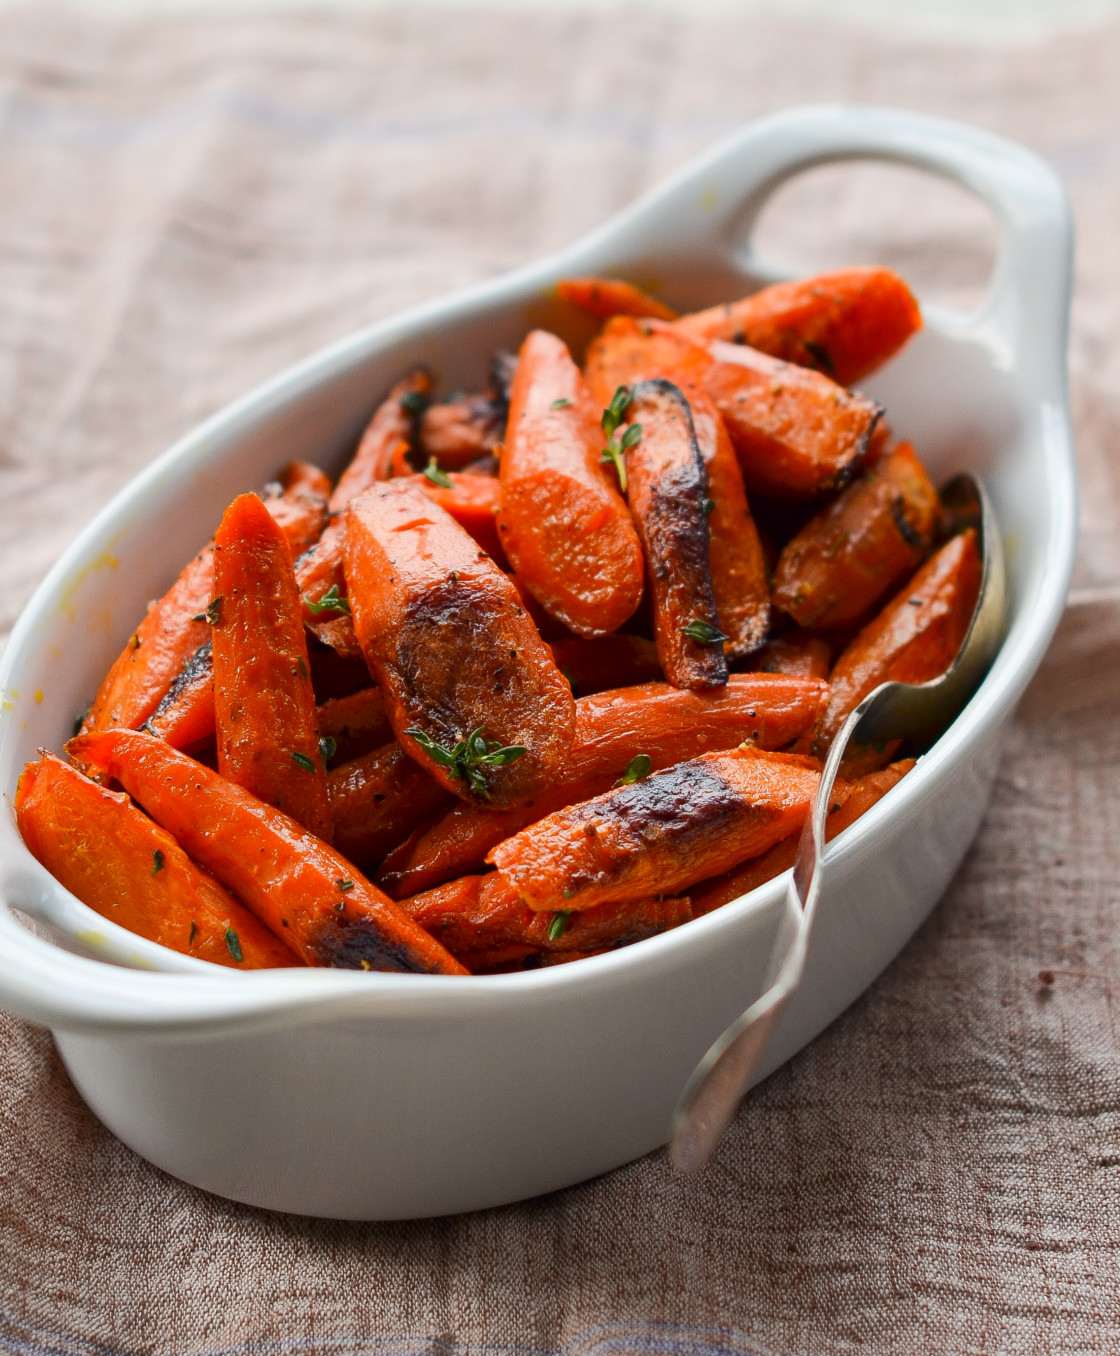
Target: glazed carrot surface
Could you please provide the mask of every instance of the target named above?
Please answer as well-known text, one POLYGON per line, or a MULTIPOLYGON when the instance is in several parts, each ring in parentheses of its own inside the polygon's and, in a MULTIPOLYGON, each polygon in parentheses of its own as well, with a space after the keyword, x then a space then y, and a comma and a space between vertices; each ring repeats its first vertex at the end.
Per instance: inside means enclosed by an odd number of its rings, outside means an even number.
POLYGON ((353 693, 327 700, 318 706, 316 719, 320 738, 329 741, 327 761, 341 764, 350 761, 384 745, 392 739, 392 729, 386 716, 383 697, 377 687, 368 687, 353 693))
POLYGON ((335 846, 350 860, 362 867, 378 865, 390 850, 402 843, 419 824, 448 809, 455 798, 424 770, 394 741, 330 771, 326 779, 335 846))
POLYGON ((614 316, 652 317, 667 321, 676 319, 677 314, 673 309, 629 282, 610 278, 586 277, 561 280, 557 285, 558 295, 593 315, 605 319, 614 316))
POLYGON ((662 677, 655 643, 641 636, 617 633, 608 636, 589 639, 577 637, 560 638, 550 643, 555 661, 569 682, 576 697, 586 696, 606 690, 654 681, 662 677))
POLYGON ((67 751, 112 777, 203 866, 309 965, 456 974, 465 972, 447 952, 339 854, 278 809, 146 733, 118 730, 78 736, 67 751))
POLYGON ((827 679, 831 668, 831 649, 827 640, 804 633, 792 632, 770 641, 749 656, 748 667, 755 672, 784 674, 827 679))
POLYGON ((345 563, 355 627, 365 657, 383 692, 389 720, 404 750, 449 791, 465 799, 506 807, 525 802, 561 768, 571 746, 575 717, 571 691, 505 575, 451 517, 408 482, 393 482, 373 489, 350 506, 346 517, 345 563))
POLYGON ((497 478, 470 473, 447 472, 432 467, 428 472, 408 479, 453 518, 496 563, 503 566, 508 564, 499 536, 497 520, 500 504, 500 487, 497 478))
POLYGON ((420 451, 424 462, 433 459, 446 471, 462 470, 472 462, 490 453, 503 440, 506 414, 506 402, 493 391, 428 406, 421 416, 419 424, 420 451))
POLYGON ((127 796, 104 789, 55 756, 44 753, 40 762, 29 763, 19 781, 15 804, 19 829, 30 851, 67 889, 101 916, 139 935, 181 953, 228 967, 252 969, 299 965, 298 957, 223 888, 213 877, 192 862, 174 838, 135 807, 127 796))
POLYGON ((603 465, 600 454, 606 439, 599 425, 602 412, 594 407, 579 370, 562 341, 546 331, 532 331, 522 347, 512 388, 506 442, 500 463, 501 507, 498 524, 501 540, 519 579, 545 610, 579 635, 593 636, 613 632, 635 612, 643 589, 643 560, 638 538, 613 473, 603 465))

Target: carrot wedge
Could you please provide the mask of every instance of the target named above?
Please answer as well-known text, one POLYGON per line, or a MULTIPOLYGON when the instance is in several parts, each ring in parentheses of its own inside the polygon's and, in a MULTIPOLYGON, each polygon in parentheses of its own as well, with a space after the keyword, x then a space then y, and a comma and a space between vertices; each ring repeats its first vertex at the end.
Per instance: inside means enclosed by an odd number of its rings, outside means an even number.
POLYGON ((705 385, 727 427, 737 454, 747 490, 783 499, 808 498, 843 488, 861 462, 881 410, 871 399, 845 389, 821 374, 769 356, 754 349, 717 342, 710 347, 717 360, 704 374, 705 385))
POLYGON ((454 798, 393 741, 328 772, 327 785, 335 847, 347 858, 362 868, 378 865, 388 852, 403 842, 417 826, 450 807, 454 798))
POLYGON ((449 513, 492 559, 502 566, 507 565, 505 552, 499 536, 497 520, 500 504, 500 486, 497 478, 469 473, 446 472, 436 467, 422 474, 408 477, 408 481, 418 487, 435 503, 449 513))
POLYGON ((390 482, 369 491, 347 509, 344 554, 355 628, 368 664, 384 695, 387 716, 403 749, 448 790, 465 799, 509 807, 527 800, 560 769, 571 744, 575 717, 570 689, 520 602, 514 585, 452 518, 410 483, 390 482))
POLYGON ((732 675, 725 687, 694 692, 655 682, 585 697, 576 702, 576 736, 563 770, 526 807, 508 812, 460 804, 433 825, 417 830, 384 860, 378 882, 397 899, 480 869, 490 848, 546 814, 605 792, 621 778, 648 765, 654 771, 714 750, 733 748, 747 738, 768 750, 779 749, 813 728, 827 701, 828 686, 819 680, 768 674, 732 675))
POLYGON ((174 839, 132 804, 128 796, 106 790, 45 750, 39 763, 28 763, 18 783, 15 806, 19 831, 32 854, 65 888, 100 915, 138 935, 186 955, 233 968, 256 969, 298 965, 297 956, 227 892, 211 875, 194 864, 174 839))
MULTIPOLYGON (((776 845, 767 852, 713 879, 693 886, 689 893, 694 917, 698 917, 738 898, 792 868, 797 852, 797 839, 791 837, 776 845)), ((914 765, 913 758, 893 764, 850 784, 836 782, 834 804, 826 820, 826 841, 830 841, 880 800, 914 765)))
POLYGON ((762 673, 775 673, 818 678, 827 678, 831 668, 831 651, 827 641, 805 633, 791 632, 783 636, 769 641, 750 655, 747 667, 752 671, 762 673))
POLYGON ((815 731, 813 749, 821 757, 849 714, 867 694, 884 681, 925 682, 944 672, 954 659, 966 635, 979 590, 981 565, 975 530, 969 528, 942 547, 856 637, 836 662, 830 679, 831 697, 815 731))
POLYGON ((922 324, 918 304, 903 281, 891 270, 881 267, 853 268, 769 287, 739 301, 683 317, 676 323, 687 335, 704 340, 723 340, 748 345, 783 360, 819 370, 846 387, 858 381, 890 358, 922 324))
POLYGON ((329 842, 331 827, 324 762, 320 751, 305 635, 290 552, 280 529, 256 495, 241 495, 227 508, 215 537, 214 600, 211 604, 214 692, 219 772, 267 803, 278 807, 318 836, 329 842))
POLYGON ((829 628, 855 621, 868 611, 919 564, 937 526, 940 506, 937 493, 911 446, 903 442, 873 472, 861 477, 804 527, 783 548, 775 575, 773 602, 805 628, 829 628))
POLYGON ((522 347, 512 387, 506 445, 500 461, 501 509, 498 520, 499 535, 521 582, 547 612, 579 635, 596 636, 613 632, 635 612, 643 590, 642 551, 625 503, 599 457, 603 443, 598 416, 579 371, 562 341, 544 330, 531 331, 522 347))
POLYGON ((605 319, 615 316, 651 317, 665 321, 674 321, 678 312, 631 283, 619 279, 595 277, 562 279, 556 286, 559 296, 592 315, 605 319))
POLYGON ((673 894, 764 851, 800 829, 820 776, 809 760, 744 747, 691 760, 553 814, 497 845, 486 859, 533 910, 576 911, 607 903, 632 901, 657 893, 673 894))
POLYGON ((419 446, 424 459, 433 458, 447 471, 461 471, 473 461, 490 453, 504 438, 507 410, 506 403, 493 392, 462 396, 455 400, 429 406, 422 414, 419 425, 419 446))
POLYGON ((451 974, 466 973, 458 962, 339 854, 284 813, 144 732, 114 730, 76 737, 67 751, 115 779, 199 862, 309 965, 451 974))
POLYGON ((727 680, 727 664, 721 643, 727 638, 719 629, 709 559, 708 482, 687 400, 677 386, 662 378, 641 382, 630 390, 629 428, 624 438, 628 499, 645 553, 654 615, 654 636, 662 671, 673 686, 696 689, 723 685, 727 680), (625 446, 633 430, 638 430, 639 438, 625 446))
POLYGON ((214 697, 212 640, 208 639, 188 660, 153 713, 141 727, 180 750, 197 750, 214 739, 216 732, 216 719, 214 697))
POLYGON ((616 688, 657 681, 662 677, 655 644, 643 637, 626 634, 613 634, 596 638, 573 637, 553 640, 550 644, 556 663, 571 685, 576 696, 585 696, 616 688))
POLYGON ((347 695, 327 700, 317 707, 317 726, 321 740, 328 740, 332 743, 327 761, 342 764, 362 756, 387 743, 392 737, 392 730, 385 713, 384 703, 380 689, 369 687, 347 695))

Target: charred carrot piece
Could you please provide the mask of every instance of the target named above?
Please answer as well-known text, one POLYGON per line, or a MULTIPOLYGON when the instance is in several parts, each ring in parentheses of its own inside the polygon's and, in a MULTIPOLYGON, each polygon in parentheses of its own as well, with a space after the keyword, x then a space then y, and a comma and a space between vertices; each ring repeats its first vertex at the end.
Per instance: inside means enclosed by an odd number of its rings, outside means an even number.
POLYGON ((355 629, 371 671, 383 692, 388 718, 402 747, 445 788, 463 798, 507 808, 526 801, 561 768, 571 744, 576 716, 570 690, 507 577, 449 515, 409 482, 392 482, 377 486, 349 506, 343 551, 355 629))
POLYGON ((178 749, 194 751, 206 745, 216 736, 216 721, 214 697, 212 641, 208 639, 188 660, 153 713, 141 727, 178 749))
POLYGON ((615 316, 652 317, 665 321, 674 321, 678 313, 662 302, 630 283, 619 279, 594 277, 562 279, 557 285, 558 295, 594 316, 605 319, 615 316))
POLYGON ((633 614, 641 598, 643 583, 642 552, 626 505, 601 460, 600 412, 593 405, 579 370, 562 341, 544 330, 531 331, 522 347, 512 388, 506 445, 500 460, 501 509, 497 523, 504 548, 522 583, 547 612, 580 635, 593 636, 613 632, 633 614))
MULTIPOLYGON (((81 729, 85 732, 118 726, 137 728, 151 716, 185 665, 209 639, 207 609, 213 594, 213 542, 209 543, 183 570, 173 586, 149 611, 105 677, 81 729)), ((264 500, 270 513, 278 517, 293 551, 299 550, 324 527, 326 508, 322 497, 308 488, 310 467, 301 462, 289 488, 264 500)))
POLYGON ((673 894, 764 851, 800 829, 820 775, 806 760, 743 747, 691 760, 552 814, 500 843, 486 858, 532 910, 567 911, 638 899, 657 893, 673 894))
MULTIPOLYGON (((776 845, 767 852, 715 878, 692 887, 689 894, 693 916, 698 917, 739 898, 792 868, 797 852, 797 839, 791 837, 776 845)), ((901 761, 852 783, 836 782, 834 804, 826 820, 826 841, 830 841, 880 800, 914 765, 914 759, 901 761)))
POLYGON ((630 391, 627 431, 623 437, 628 500, 647 560, 658 659, 668 681, 676 687, 698 689, 721 685, 727 682, 727 666, 722 644, 727 638, 719 628, 709 560, 709 537, 707 516, 708 480, 687 401, 677 386, 661 378, 639 383, 630 391))
POLYGON ((828 628, 851 622, 862 616, 919 564, 938 524, 940 506, 937 493, 911 446, 905 442, 881 462, 878 470, 860 478, 794 536, 781 553, 775 577, 773 602, 805 628, 828 628))
POLYGON ((101 916, 147 939, 184 954, 234 968, 255 969, 298 965, 297 956, 242 906, 213 877, 193 863, 172 836, 136 808, 126 795, 108 791, 44 750, 40 762, 28 763, 18 783, 15 805, 20 833, 32 854, 69 891, 101 916))
POLYGON ((940 675, 949 667, 965 638, 979 591, 981 564, 975 531, 970 528, 944 545, 857 636, 841 655, 831 674, 829 703, 815 731, 814 752, 823 755, 850 712, 881 682, 893 680, 919 684, 940 675))
POLYGON ((465 973, 461 965, 337 852, 281 811, 145 732, 114 730, 77 737, 69 746, 70 753, 115 779, 199 863, 210 872, 309 965, 454 974, 465 973))
POLYGON ((591 639, 572 637, 553 641, 550 645, 556 663, 571 685, 576 696, 586 696, 611 689, 656 681, 662 677, 655 644, 642 637, 626 634, 615 634, 591 639))
POLYGON ((279 478, 280 494, 263 496, 270 512, 282 529, 294 559, 304 553, 319 539, 327 525, 329 517, 328 503, 331 490, 330 480, 318 467, 306 462, 292 462, 282 470, 279 478))
POLYGON ((774 673, 817 678, 827 678, 831 668, 831 650, 828 642, 821 638, 799 632, 792 632, 768 642, 753 653, 748 660, 748 669, 761 673, 774 673))
POLYGON ((504 440, 507 405, 494 391, 463 396, 455 400, 429 406, 421 415, 419 427, 419 446, 424 459, 433 459, 447 471, 462 470, 473 461, 490 453, 504 440))
MULTIPOLYGON (((330 477, 317 466, 312 463, 296 460, 287 464, 280 473, 278 480, 283 493, 294 496, 305 494, 309 494, 329 501, 332 491, 332 483, 330 477)), ((293 546, 293 555, 300 554, 293 546)))
POLYGON ((275 805, 324 840, 330 841, 331 827, 324 762, 319 746, 315 702, 292 560, 284 535, 256 495, 241 495, 227 509, 216 534, 211 631, 219 772, 270 805, 275 805))
POLYGON ((326 779, 336 847, 345 857, 361 867, 376 866, 417 827, 448 808, 455 799, 404 752, 396 740, 330 771, 326 779))
POLYGON ((922 324, 918 304, 904 282, 890 269, 864 266, 768 287, 742 300, 680 318, 677 323, 682 330, 695 338, 724 340, 747 345, 787 361, 819 370, 846 387, 861 379, 891 358, 922 324))
POLYGON ((327 761, 340 765, 362 756, 388 743, 392 738, 392 730, 385 713, 384 703, 380 690, 375 687, 369 687, 347 695, 325 701, 317 707, 317 725, 321 741, 329 741, 327 761))
POLYGON ((633 778, 715 750, 732 748, 748 738, 766 750, 777 749, 810 732, 827 702, 827 685, 817 680, 761 675, 732 675, 725 687, 698 692, 676 689, 664 683, 651 683, 585 697, 576 702, 576 738, 562 772, 523 809, 503 812, 460 804, 434 825, 417 831, 384 860, 378 882, 396 898, 418 892, 481 868, 489 849, 546 814, 600 794, 628 775, 633 778))
POLYGON ((679 387, 688 400, 701 456, 708 476, 709 565, 720 628, 728 638, 723 645, 728 658, 741 658, 764 641, 769 625, 770 598, 766 564, 733 445, 722 420, 703 384, 704 374, 714 361, 707 349, 665 322, 619 318, 611 320, 589 347, 585 365, 589 389, 605 406, 617 389, 649 378, 667 378, 679 387))
POLYGON ((496 478, 469 473, 445 472, 437 466, 430 466, 426 472, 407 478, 455 519, 459 524, 497 564, 504 567, 508 564, 497 526, 500 497, 499 482, 496 478))
POLYGON ((842 489, 859 466, 882 410, 864 395, 848 391, 823 375, 745 347, 716 342, 711 347, 717 360, 704 376, 705 385, 727 427, 737 454, 747 490, 780 498, 807 498, 842 489))

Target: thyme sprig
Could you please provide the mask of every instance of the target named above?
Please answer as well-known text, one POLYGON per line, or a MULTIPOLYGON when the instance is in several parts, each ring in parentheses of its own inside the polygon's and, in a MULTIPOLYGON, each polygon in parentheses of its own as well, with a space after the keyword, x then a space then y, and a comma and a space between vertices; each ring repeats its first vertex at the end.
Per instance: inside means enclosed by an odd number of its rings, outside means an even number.
POLYGON ((642 425, 630 424, 620 436, 618 430, 624 419, 631 400, 630 387, 618 386, 609 404, 604 410, 600 425, 607 438, 607 444, 602 450, 600 458, 601 462, 614 465, 622 492, 627 492, 628 482, 625 464, 625 451, 638 443, 642 435, 642 425))
POLYGON ((489 786, 481 769, 487 767, 503 767, 513 763, 528 751, 525 746, 503 746, 498 742, 487 741, 483 734, 483 727, 476 728, 449 748, 439 744, 419 728, 411 727, 404 732, 415 740, 436 763, 447 769, 452 777, 466 781, 472 792, 484 798, 489 797, 489 786))

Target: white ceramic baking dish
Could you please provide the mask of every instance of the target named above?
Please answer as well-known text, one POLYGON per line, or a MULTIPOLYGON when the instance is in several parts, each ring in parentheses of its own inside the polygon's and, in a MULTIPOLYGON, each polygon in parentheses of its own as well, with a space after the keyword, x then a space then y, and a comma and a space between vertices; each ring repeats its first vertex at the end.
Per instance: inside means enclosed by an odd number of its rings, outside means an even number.
POLYGON ((581 963, 528 973, 470 979, 312 970, 237 974, 169 953, 104 921, 67 894, 21 846, 10 810, 17 775, 40 744, 57 750, 143 609, 211 533, 225 504, 297 455, 337 469, 376 398, 402 369, 422 360, 450 387, 479 385, 492 350, 516 345, 530 324, 548 324, 579 340, 549 289, 564 274, 598 272, 654 282, 681 309, 739 295, 769 278, 751 256, 751 229, 766 198, 791 174, 830 160, 868 157, 914 165, 956 179, 990 205, 999 225, 998 261, 986 303, 972 315, 927 310, 927 327, 868 386, 941 479, 966 466, 985 477, 1008 543, 1011 619, 1003 651, 967 708, 909 777, 835 844, 803 986, 780 1022, 761 1073, 770 1073, 834 1019, 892 959, 940 897, 978 829, 993 785, 1002 728, 1047 646, 1063 605, 1075 551, 1075 487, 1064 370, 1072 234, 1064 192, 1050 169, 1023 148, 967 127, 889 110, 824 105, 781 113, 742 129, 578 244, 527 268, 360 331, 266 383, 181 440, 110 504, 58 563, 19 619, 0 663, 0 781, 9 809, 0 819, 0 1004, 52 1029, 66 1067, 93 1110, 128 1145, 172 1174, 224 1196, 281 1210, 346 1218, 414 1217, 476 1209, 560 1188, 640 1156, 666 1142, 673 1106, 698 1057, 758 993, 784 880, 671 933, 581 963), (12 911, 32 915, 65 944, 35 936, 12 911))

